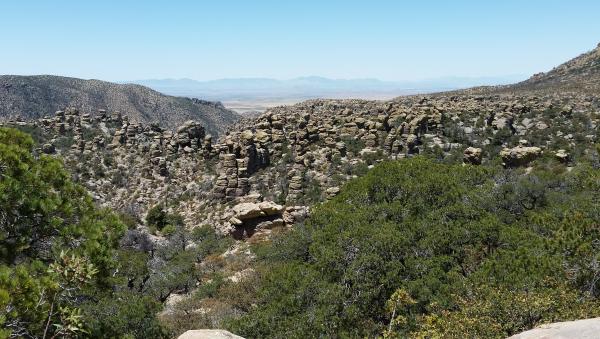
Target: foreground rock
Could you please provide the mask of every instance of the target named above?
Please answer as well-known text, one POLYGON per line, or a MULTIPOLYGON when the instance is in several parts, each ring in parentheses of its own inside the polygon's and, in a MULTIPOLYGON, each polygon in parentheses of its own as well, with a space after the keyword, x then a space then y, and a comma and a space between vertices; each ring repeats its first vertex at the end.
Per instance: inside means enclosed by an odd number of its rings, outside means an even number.
POLYGON ((550 339, 595 339, 600 338, 600 318, 594 318, 582 320, 553 323, 540 326, 536 328, 510 337, 509 339, 535 339, 539 338, 550 339))
POLYGON ((184 333, 177 338, 179 339, 244 339, 244 338, 233 334, 225 330, 220 330, 205 329, 201 330, 190 330, 184 333))

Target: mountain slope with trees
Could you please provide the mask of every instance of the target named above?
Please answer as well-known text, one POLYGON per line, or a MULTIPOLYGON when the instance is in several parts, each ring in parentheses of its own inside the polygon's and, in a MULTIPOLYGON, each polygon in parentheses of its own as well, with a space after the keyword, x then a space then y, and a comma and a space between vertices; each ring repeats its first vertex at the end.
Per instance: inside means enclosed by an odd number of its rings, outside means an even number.
MULTIPOLYGON (((82 263, 85 285, 65 301, 79 328, 91 337, 173 337, 190 328, 225 328, 249 338, 342 337, 503 337, 548 322, 599 316, 600 151, 598 145, 600 98, 592 92, 578 91, 576 76, 569 78, 573 92, 550 86, 548 91, 510 93, 448 94, 400 98, 386 102, 359 100, 315 100, 292 106, 274 108, 261 115, 238 122, 216 141, 206 136, 200 123, 188 122, 173 132, 154 125, 134 124, 112 111, 94 119, 72 108, 48 118, 10 124, 14 128, 31 133, 37 144, 11 129, 2 130, 9 136, 1 138, 0 191, 4 258, 0 299, 4 306, 0 318, 23 324, 30 333, 40 333, 48 322, 49 303, 32 313, 31 303, 18 307, 20 300, 39 300, 39 290, 14 291, 26 281, 11 286, 22 263, 40 262, 36 274, 22 273, 52 282, 65 262, 82 263), (76 187, 71 180, 87 187, 96 204, 114 209, 127 230, 115 225, 114 242, 100 245, 101 255, 91 258, 85 250, 108 228, 90 226, 83 209, 66 209, 55 196, 58 191, 79 202, 83 195, 62 186, 76 187), (40 227, 53 241, 38 241, 40 227), (52 159, 63 159, 69 175, 52 159), (23 292, 23 298, 10 298, 23 292)), ((109 210, 100 213, 110 220, 116 218, 109 210)))
POLYGON ((596 48, 588 52, 582 54, 546 72, 542 72, 535 74, 528 79, 524 81, 509 85, 476 87, 468 89, 451 92, 452 93, 485 94, 530 93, 547 94, 570 93, 584 95, 600 95, 600 43, 596 48))
POLYGON ((147 123, 154 122, 172 128, 188 120, 199 120, 212 134, 222 134, 227 126, 235 121, 240 117, 234 112, 226 109, 221 103, 181 97, 169 96, 140 85, 117 84, 98 80, 87 80, 49 75, 27 76, 0 75, 0 118, 22 118, 26 119, 39 118, 48 115, 53 115, 55 111, 62 110, 68 107, 74 107, 85 113, 94 114, 100 109, 120 112, 134 121, 147 123))
POLYGON ((505 170, 492 166, 465 166, 439 163, 421 158, 414 159, 382 163, 362 177, 347 184, 336 198, 316 208, 307 222, 259 249, 258 273, 260 277, 249 312, 229 325, 233 332, 252 338, 351 337, 471 337, 502 338, 545 322, 600 316, 598 252, 600 225, 599 203, 600 175, 597 165, 581 164, 569 172, 552 160, 527 173, 523 170, 505 170))

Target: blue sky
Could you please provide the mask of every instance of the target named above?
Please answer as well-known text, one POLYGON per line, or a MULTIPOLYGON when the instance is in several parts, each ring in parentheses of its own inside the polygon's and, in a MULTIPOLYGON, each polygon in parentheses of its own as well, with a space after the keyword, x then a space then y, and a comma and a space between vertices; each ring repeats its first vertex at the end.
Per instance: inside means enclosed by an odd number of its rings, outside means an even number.
POLYGON ((477 77, 528 74, 546 70, 596 46, 600 40, 600 1, 513 0, 397 1, 310 0, 286 1, 215 0, 211 1, 132 1, 0 0, 0 74, 53 74, 115 81, 154 78, 190 78, 200 80, 237 77, 270 77, 283 79, 301 76, 316 75, 335 78, 377 78, 385 80, 413 80, 451 76, 477 77))

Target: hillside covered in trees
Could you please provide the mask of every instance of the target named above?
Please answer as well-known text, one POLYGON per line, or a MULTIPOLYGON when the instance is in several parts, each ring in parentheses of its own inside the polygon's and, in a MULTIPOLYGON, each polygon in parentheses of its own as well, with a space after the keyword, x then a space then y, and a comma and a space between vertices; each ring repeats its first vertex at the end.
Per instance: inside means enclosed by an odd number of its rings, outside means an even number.
POLYGON ((599 199, 600 175, 596 152, 593 160, 569 170, 552 160, 539 163, 533 171, 507 170, 492 166, 476 167, 442 163, 422 158, 379 164, 364 177, 348 183, 336 198, 316 208, 308 221, 258 249, 258 282, 246 314, 228 324, 233 331, 252 338, 277 337, 420 337, 424 338, 455 337, 502 338, 546 322, 600 316, 599 290, 598 241, 600 229, 599 199))
POLYGON ((228 125, 240 118, 238 114, 225 108, 221 103, 184 97, 169 96, 140 85, 111 83, 106 81, 82 79, 48 75, 23 76, 13 75, 0 75, 0 120, 41 118, 52 114, 67 107, 74 107, 88 114, 93 114, 100 110, 118 111, 128 116, 132 122, 159 123, 163 126, 173 128, 189 119, 200 120, 207 130, 214 135, 222 134, 228 125))

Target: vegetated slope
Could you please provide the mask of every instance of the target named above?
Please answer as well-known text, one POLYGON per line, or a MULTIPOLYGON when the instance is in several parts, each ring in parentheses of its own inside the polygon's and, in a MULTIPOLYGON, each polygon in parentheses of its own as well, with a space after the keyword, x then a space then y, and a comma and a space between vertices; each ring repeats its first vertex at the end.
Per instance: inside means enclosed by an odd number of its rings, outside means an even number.
POLYGON ((515 84, 502 86, 489 86, 477 87, 451 92, 454 93, 483 94, 498 93, 532 92, 553 94, 551 93, 567 92, 583 94, 600 94, 600 43, 596 48, 570 60, 558 66, 547 72, 543 72, 535 74, 526 80, 515 84))
POLYGON ((88 188, 96 202, 121 212, 130 227, 122 241, 115 293, 88 308, 90 333, 121 333, 137 327, 114 320, 142 317, 128 300, 147 300, 166 306, 159 319, 173 337, 190 328, 226 328, 246 337, 355 337, 379 335, 439 337, 502 337, 533 326, 540 322, 600 315, 597 258, 598 193, 600 95, 576 90, 570 91, 459 93, 404 97, 392 101, 342 100, 317 100, 271 109, 256 118, 240 120, 218 139, 205 138, 201 126, 186 123, 174 133, 154 126, 130 123, 113 112, 94 120, 73 109, 46 119, 8 124, 31 133, 38 144, 33 152, 59 155, 77 182, 88 188), (245 240, 235 242, 229 237, 216 237, 213 230, 245 240), (107 332, 105 324, 120 325, 107 332), (275 247, 259 247, 273 241, 275 247))
POLYGON ((380 163, 365 175, 344 186, 341 193, 332 200, 315 207, 308 221, 275 239, 272 244, 260 249, 257 271, 263 274, 260 283, 253 282, 255 299, 248 302, 248 313, 224 328, 248 338, 286 338, 317 337, 346 338, 377 337, 379 333, 385 338, 502 338, 545 322, 599 316, 600 312, 596 260, 599 216, 597 212, 599 176, 598 170, 582 162, 569 171, 550 161, 531 170, 507 171, 498 166, 474 166, 448 165, 418 157, 400 161, 380 163))
POLYGON ((530 79, 511 86, 513 89, 536 90, 562 90, 591 92, 598 93, 600 90, 600 43, 597 48, 589 52, 585 53, 558 66, 548 72, 535 74, 530 79))
POLYGON ((86 80, 74 78, 47 75, 33 76, 24 76, 2 75, 0 79, 0 118, 39 118, 69 107, 74 107, 85 113, 95 113, 99 109, 106 109, 112 111, 119 111, 135 122, 157 122, 166 127, 174 127, 183 122, 191 119, 200 121, 211 133, 221 134, 229 124, 237 120, 238 116, 235 112, 225 109, 220 103, 188 98, 169 96, 140 85, 118 84, 97 80, 86 80))

